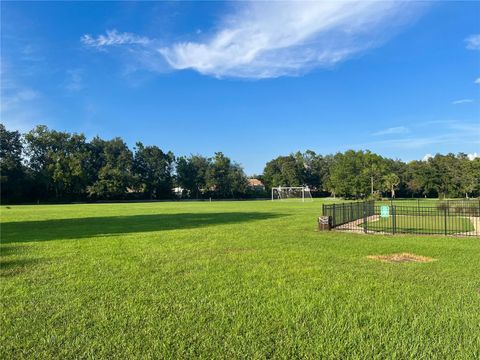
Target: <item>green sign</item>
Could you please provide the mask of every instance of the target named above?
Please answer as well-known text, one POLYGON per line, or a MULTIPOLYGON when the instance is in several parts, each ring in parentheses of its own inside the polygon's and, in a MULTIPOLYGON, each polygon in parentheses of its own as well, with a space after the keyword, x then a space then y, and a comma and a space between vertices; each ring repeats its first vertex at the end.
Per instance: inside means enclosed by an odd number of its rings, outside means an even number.
POLYGON ((389 206, 381 206, 380 216, 383 218, 388 218, 389 216, 389 206))

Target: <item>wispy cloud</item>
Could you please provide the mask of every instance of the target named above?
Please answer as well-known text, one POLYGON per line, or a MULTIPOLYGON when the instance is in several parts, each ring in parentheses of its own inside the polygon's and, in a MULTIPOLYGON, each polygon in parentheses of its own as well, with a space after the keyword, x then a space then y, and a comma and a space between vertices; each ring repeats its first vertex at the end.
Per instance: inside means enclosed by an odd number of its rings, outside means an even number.
POLYGON ((454 105, 458 105, 463 104, 472 103, 475 101, 472 99, 458 99, 460 100, 456 100, 451 103, 454 105))
POLYGON ((149 44, 151 40, 146 37, 136 35, 132 33, 124 32, 121 33, 114 29, 115 30, 107 30, 105 35, 100 35, 94 38, 92 35, 88 34, 83 35, 80 40, 85 45, 89 47, 93 47, 99 49, 104 48, 109 46, 128 45, 141 45, 145 46, 149 44))
POLYGON ((357 147, 362 148, 373 148, 394 150, 417 149, 428 149, 432 147, 438 148, 440 146, 476 146, 480 145, 480 124, 476 122, 457 121, 448 120, 444 121, 433 121, 416 123, 415 129, 411 129, 409 135, 366 143, 358 144, 357 147))
POLYGON ((478 85, 480 85, 480 77, 476 79, 475 79, 474 83, 478 85))
POLYGON ((72 92, 77 92, 83 89, 84 89, 85 85, 83 79, 83 70, 81 69, 75 69, 71 70, 67 70, 66 74, 66 78, 64 86, 67 91, 72 92))
POLYGON ((233 12, 226 15, 213 33, 203 31, 196 34, 202 40, 181 42, 159 46, 160 41, 128 33, 122 33, 111 29, 107 34, 96 37, 85 35, 81 38, 82 44, 99 49, 117 45, 140 45, 154 52, 157 61, 167 63, 173 70, 192 69, 201 73, 218 77, 267 78, 300 74, 314 68, 331 66, 354 55, 383 43, 403 25, 416 16, 422 6, 418 2, 380 1, 365 1, 307 2, 243 2, 236 5, 233 12))
POLYGON ((466 48, 472 50, 479 50, 480 48, 480 34, 474 34, 472 35, 471 35, 464 40, 466 44, 466 48))
POLYGON ((39 92, 32 89, 28 87, 21 87, 17 88, 11 89, 6 89, 2 90, 2 111, 7 111, 13 108, 18 107, 27 102, 38 98, 40 94, 39 92))
POLYGON ((24 132, 32 129, 36 121, 45 121, 46 119, 39 106, 42 99, 42 93, 20 82, 12 76, 10 72, 11 68, 4 62, 1 63, 1 77, 2 79, 0 89, 0 115, 1 121, 9 130, 17 130, 24 132))
POLYGON ((404 126, 399 126, 397 127, 393 127, 382 130, 373 133, 371 134, 375 136, 386 135, 401 134, 405 134, 409 132, 409 128, 408 128, 404 126))

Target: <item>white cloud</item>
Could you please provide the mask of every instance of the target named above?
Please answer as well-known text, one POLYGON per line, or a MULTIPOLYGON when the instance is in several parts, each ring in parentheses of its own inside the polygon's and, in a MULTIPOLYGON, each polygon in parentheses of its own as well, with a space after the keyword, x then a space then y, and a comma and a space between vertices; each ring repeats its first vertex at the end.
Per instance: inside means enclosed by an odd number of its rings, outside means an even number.
POLYGON ((86 45, 99 49, 114 45, 140 45, 152 51, 156 56, 156 61, 166 63, 173 69, 192 69, 201 73, 218 77, 270 78, 288 75, 297 75, 317 67, 328 67, 370 48, 380 45, 402 25, 413 18, 424 5, 418 2, 402 1, 318 1, 312 2, 292 1, 290 2, 240 2, 235 4, 233 12, 224 17, 214 32, 202 31, 195 35, 201 41, 189 41, 160 46, 158 41, 128 33, 122 33, 112 30, 95 38, 90 35, 84 35, 80 40, 86 45))
POLYGON ((477 158, 480 158, 480 155, 475 152, 471 154, 467 154, 467 156, 469 160, 473 160, 477 158))
POLYGON ((451 103, 454 105, 465 104, 474 102, 474 100, 470 99, 462 99, 454 101, 451 103))
POLYGON ((422 159, 422 161, 426 161, 425 162, 434 157, 433 156, 433 155, 429 153, 425 155, 422 159))
POLYGON ((115 30, 107 30, 105 35, 100 35, 96 38, 88 34, 83 35, 80 40, 83 44, 87 46, 92 47, 99 49, 110 46, 123 45, 141 45, 145 46, 150 43, 150 39, 130 33, 125 32, 121 33, 114 29, 115 30))
POLYGON ((39 92, 27 87, 21 87, 23 88, 10 89, 8 92, 3 89, 2 94, 2 99, 1 104, 2 112, 4 112, 21 105, 26 102, 39 98, 39 92))
POLYGON ((477 78, 474 82, 475 84, 480 85, 480 78, 477 78))
POLYGON ((42 121, 46 119, 39 109, 38 103, 41 99, 41 94, 33 89, 26 87, 16 87, 7 89, 2 88, 2 94, 0 110, 0 115, 2 123, 10 130, 17 130, 24 132, 31 130, 34 126, 36 121, 42 121))
POLYGON ((368 148, 380 150, 399 150, 397 149, 405 150, 424 149, 428 151, 432 149, 460 147, 471 146, 475 148, 480 145, 480 123, 476 122, 452 121, 439 121, 417 122, 409 135, 399 137, 359 144, 355 147, 362 148, 368 148))
POLYGON ((466 48, 472 50, 479 50, 480 48, 480 34, 473 34, 465 39, 464 41, 466 42, 466 48))
POLYGON ((43 100, 42 95, 39 91, 20 83, 11 75, 10 68, 6 64, 2 63, 1 75, 2 79, 0 89, 1 94, 0 99, 0 114, 1 122, 10 130, 18 130, 22 132, 26 132, 34 127, 36 121, 44 121, 46 118, 40 108, 39 103, 43 100))
POLYGON ((393 127, 378 131, 372 134, 372 135, 377 136, 382 135, 401 134, 405 134, 409 132, 409 130, 407 127, 403 126, 398 126, 400 127, 393 127))
MULTIPOLYGON (((480 155, 475 152, 474 153, 468 154, 467 153, 467 157, 469 160, 473 160, 477 158, 480 158, 480 155)), ((433 154, 428 153, 422 158, 422 161, 427 161, 435 156, 431 155, 433 154)))
POLYGON ((176 69, 194 69, 201 73, 210 75, 255 78, 266 78, 297 74, 314 67, 331 66, 361 51, 377 45, 383 41, 381 34, 389 26, 393 28, 412 14, 407 10, 407 4, 402 2, 367 2, 363 1, 351 2, 337 1, 339 2, 252 2, 225 21, 223 25, 211 38, 204 42, 189 42, 179 43, 158 50, 165 57, 170 66, 176 69))

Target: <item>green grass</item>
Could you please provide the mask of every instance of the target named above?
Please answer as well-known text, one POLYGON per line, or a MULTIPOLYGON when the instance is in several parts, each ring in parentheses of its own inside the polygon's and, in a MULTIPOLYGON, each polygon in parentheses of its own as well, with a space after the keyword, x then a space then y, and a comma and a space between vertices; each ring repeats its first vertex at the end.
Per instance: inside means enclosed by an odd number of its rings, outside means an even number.
POLYGON ((1 207, 1 277, 0 359, 140 358, 323 358, 472 359, 480 357, 480 238, 466 238, 400 235, 396 237, 315 231, 321 202, 303 203, 263 202, 158 203, 31 206, 1 207), (367 259, 368 255, 386 254, 408 252, 438 259, 430 263, 385 263, 367 259))
MULTIPOLYGON (((470 219, 458 216, 447 217, 445 223, 445 218, 438 216, 423 216, 397 215, 395 221, 395 227, 397 232, 402 233, 439 234, 445 234, 445 226, 447 230, 446 234, 454 234, 463 233, 474 230, 474 227, 470 219)), ((390 217, 368 222, 368 229, 373 231, 392 232, 393 228, 393 218, 391 215, 390 217)))

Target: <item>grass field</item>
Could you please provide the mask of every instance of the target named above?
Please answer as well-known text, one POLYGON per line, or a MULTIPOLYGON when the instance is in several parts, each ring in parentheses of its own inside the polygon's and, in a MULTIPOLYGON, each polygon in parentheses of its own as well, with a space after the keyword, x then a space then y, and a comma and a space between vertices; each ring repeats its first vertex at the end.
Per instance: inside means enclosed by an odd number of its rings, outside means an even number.
POLYGON ((1 306, 0 359, 38 358, 43 359, 92 358, 307 358, 472 359, 480 357, 480 239, 407 235, 387 236, 314 231, 321 202, 303 203, 262 202, 161 203, 19 206, 1 207, 1 306), (384 263, 366 256, 406 252, 437 259, 429 263, 384 263))
MULTIPOLYGON (((425 216, 397 215, 395 221, 395 227, 397 232, 408 233, 441 234, 445 234, 445 225, 447 234, 455 234, 469 232, 475 229, 470 219, 463 217, 446 217, 446 219, 439 216, 425 216)), ((381 218, 376 221, 368 222, 368 229, 373 231, 392 232, 393 226, 393 221, 392 216, 385 218, 381 218)))

